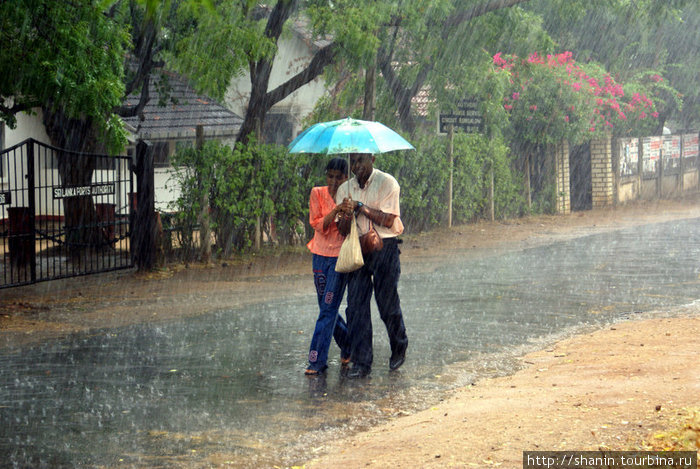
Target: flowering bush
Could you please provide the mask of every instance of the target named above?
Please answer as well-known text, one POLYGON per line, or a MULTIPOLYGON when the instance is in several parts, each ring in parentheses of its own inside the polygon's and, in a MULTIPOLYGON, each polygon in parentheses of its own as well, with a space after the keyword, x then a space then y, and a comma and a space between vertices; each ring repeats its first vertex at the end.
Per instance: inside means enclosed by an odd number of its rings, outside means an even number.
POLYGON ((651 89, 664 81, 659 74, 648 75, 642 79, 624 86, 597 65, 579 65, 573 60, 571 51, 544 57, 535 52, 525 59, 512 55, 503 56, 500 52, 493 56, 494 73, 509 73, 512 92, 504 98, 503 108, 509 113, 514 132, 528 143, 539 144, 554 143, 566 139, 573 143, 578 143, 598 133, 635 134, 649 132, 658 125, 658 113, 652 100, 648 97, 651 89))

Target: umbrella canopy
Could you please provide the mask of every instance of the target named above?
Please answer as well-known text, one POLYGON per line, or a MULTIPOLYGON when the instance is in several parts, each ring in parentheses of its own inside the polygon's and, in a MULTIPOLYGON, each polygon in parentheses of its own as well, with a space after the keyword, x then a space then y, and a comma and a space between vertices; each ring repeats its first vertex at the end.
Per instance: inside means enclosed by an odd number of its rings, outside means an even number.
POLYGON ((349 117, 340 120, 318 123, 313 125, 302 132, 289 144, 288 148, 291 153, 312 153, 327 154, 368 153, 373 154, 399 150, 415 149, 412 145, 397 133, 379 122, 358 120, 349 117))

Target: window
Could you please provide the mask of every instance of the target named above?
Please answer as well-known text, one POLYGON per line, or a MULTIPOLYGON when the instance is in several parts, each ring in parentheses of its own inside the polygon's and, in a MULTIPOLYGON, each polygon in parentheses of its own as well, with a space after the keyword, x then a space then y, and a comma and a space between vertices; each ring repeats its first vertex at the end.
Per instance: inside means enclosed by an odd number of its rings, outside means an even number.
POLYGON ((263 133, 265 143, 273 144, 286 145, 292 141, 293 126, 290 116, 286 114, 271 114, 266 115, 263 133))
POLYGON ((169 142, 155 142, 153 145, 154 148, 153 153, 153 163, 154 167, 166 167, 170 165, 170 146, 169 142))

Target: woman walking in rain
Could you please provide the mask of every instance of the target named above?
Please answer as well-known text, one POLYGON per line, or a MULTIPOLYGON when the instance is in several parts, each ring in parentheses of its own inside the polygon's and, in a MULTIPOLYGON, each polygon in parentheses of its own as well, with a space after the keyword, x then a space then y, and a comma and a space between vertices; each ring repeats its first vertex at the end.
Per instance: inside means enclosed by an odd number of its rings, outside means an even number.
POLYGON ((344 238, 337 229, 336 219, 341 210, 334 200, 338 188, 348 177, 347 160, 340 158, 332 158, 326 166, 326 178, 327 186, 314 187, 311 191, 309 205, 310 209, 309 220, 314 232, 314 236, 307 246, 313 255, 312 265, 319 308, 319 314, 311 342, 307 368, 304 373, 311 376, 323 373, 326 369, 331 337, 334 337, 341 351, 341 367, 347 367, 350 360, 349 355, 350 344, 346 323, 338 312, 346 287, 346 275, 335 271, 338 254, 344 238))

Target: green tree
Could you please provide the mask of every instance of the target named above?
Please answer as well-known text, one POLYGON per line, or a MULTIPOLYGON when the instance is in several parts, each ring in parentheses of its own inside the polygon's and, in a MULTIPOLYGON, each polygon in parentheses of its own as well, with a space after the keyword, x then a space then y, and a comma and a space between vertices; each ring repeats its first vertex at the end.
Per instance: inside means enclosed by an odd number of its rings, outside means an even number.
POLYGON ((192 25, 179 43, 178 53, 173 62, 180 71, 196 80, 200 89, 220 99, 229 87, 232 78, 249 72, 251 90, 242 126, 237 141, 245 143, 252 134, 260 134, 268 110, 301 87, 322 75, 327 67, 342 60, 357 67, 377 48, 377 42, 371 34, 387 12, 382 3, 369 0, 340 0, 332 2, 321 0, 278 0, 269 7, 250 1, 224 0, 217 3, 215 11, 180 9, 181 14, 194 17, 192 25), (288 32, 290 20, 300 16, 309 17, 312 37, 331 37, 327 45, 317 50, 305 68, 274 89, 270 89, 270 78, 273 64, 278 52, 277 44, 282 35, 288 32))
MULTIPOLYGON (((122 123, 112 110, 120 106, 124 93, 124 57, 129 47, 129 35, 125 24, 114 20, 120 13, 98 2, 65 2, 42 0, 17 0, 0 3, 0 38, 3 43, 0 53, 0 65, 9 72, 0 76, 0 117, 11 127, 15 126, 17 112, 32 112, 36 108, 41 108, 45 126, 52 143, 70 151, 57 153, 59 175, 64 186, 90 184, 95 161, 81 153, 98 151, 106 147, 112 149, 121 148, 126 139, 122 123)), ((96 218, 91 196, 64 199, 64 210, 68 232, 66 241, 74 254, 84 245, 101 243, 99 229, 79 228, 95 224, 96 218)))
MULTIPOLYGON (((0 37, 3 41, 0 57, 0 65, 11 72, 0 77, 0 118, 13 128, 17 113, 41 109, 43 122, 52 144, 68 151, 57 153, 59 175, 64 186, 90 184, 94 168, 94 159, 83 155, 90 152, 119 152, 127 142, 127 133, 120 117, 138 115, 150 98, 149 87, 151 74, 164 65, 161 54, 170 41, 163 26, 169 22, 175 7, 187 4, 207 5, 207 0, 96 0, 74 1, 42 0, 15 0, 0 3, 0 37), (135 92, 140 98, 138 105, 128 108, 123 106, 126 96, 135 92)), ((66 241, 74 252, 83 246, 99 244, 101 240, 96 221, 92 198, 88 196, 64 199, 64 211, 68 233, 66 241)))
POLYGON ((120 105, 124 94, 123 71, 124 59, 130 40, 125 24, 114 21, 106 7, 97 2, 66 2, 43 0, 14 0, 0 3, 0 37, 4 46, 0 49, 0 63, 5 71, 0 78, 0 117, 11 127, 15 126, 17 113, 42 107, 50 115, 49 120, 61 117, 88 122, 90 129, 70 127, 51 137, 54 143, 61 144, 65 142, 77 151, 86 150, 96 142, 95 136, 110 146, 119 146, 123 143, 124 135, 120 121, 111 111, 120 105))

